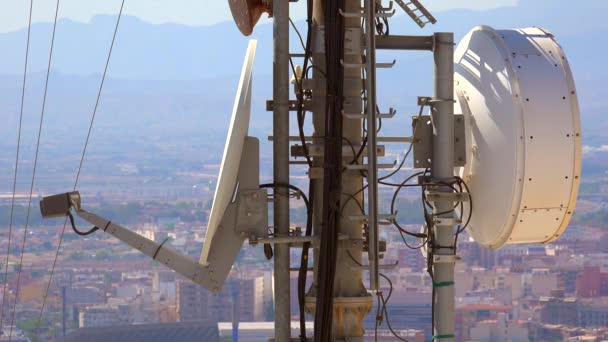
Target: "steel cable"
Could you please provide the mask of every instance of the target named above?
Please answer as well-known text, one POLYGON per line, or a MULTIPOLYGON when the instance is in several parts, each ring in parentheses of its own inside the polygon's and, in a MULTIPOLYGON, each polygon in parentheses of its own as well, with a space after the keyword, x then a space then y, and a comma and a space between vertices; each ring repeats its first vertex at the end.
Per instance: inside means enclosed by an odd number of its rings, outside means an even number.
MULTIPOLYGON (((105 63, 105 65, 97 95, 95 104, 85 141, 78 169, 76 175, 73 189, 76 190, 79 180, 86 153, 95 119, 98 109, 104 84, 106 77, 118 30, 123 11, 125 0, 122 0, 120 8, 114 30, 111 43, 105 63)), ((41 308, 39 317, 36 326, 36 338, 38 337, 38 333, 42 318, 45 306, 51 286, 60 250, 62 245, 63 239, 67 225, 68 218, 66 216, 59 238, 59 240, 50 273, 50 277, 46 287, 41 308)))
POLYGON ((23 265, 23 259, 27 237, 27 230, 29 223, 32 199, 38 160, 41 137, 44 119, 44 115, 46 108, 46 103, 48 91, 48 86, 50 75, 52 60, 55 38, 60 0, 57 0, 56 5, 51 42, 47 67, 41 112, 40 120, 38 130, 33 168, 28 201, 28 206, 26 212, 26 218, 19 262, 16 284, 15 301, 11 317, 11 322, 9 330, 9 340, 11 340, 19 294, 21 276, 23 265))
POLYGON ((24 106, 27 72, 29 57, 30 38, 31 32, 33 0, 31 0, 30 3, 26 47, 22 88, 20 110, 17 140, 14 175, 13 180, 11 206, 10 210, 8 238, 7 251, 4 274, 2 302, 0 312, 0 331, 3 331, 3 323, 6 301, 6 297, 8 282, 8 267, 10 255, 12 236, 13 221, 16 189, 18 170, 22 129, 24 106))

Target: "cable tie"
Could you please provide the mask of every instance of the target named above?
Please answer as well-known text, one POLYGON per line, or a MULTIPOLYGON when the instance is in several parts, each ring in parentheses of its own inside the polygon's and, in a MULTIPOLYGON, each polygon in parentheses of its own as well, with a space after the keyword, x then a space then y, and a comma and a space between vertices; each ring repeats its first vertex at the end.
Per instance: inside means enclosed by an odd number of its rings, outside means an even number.
POLYGON ((442 282, 433 282, 433 287, 441 287, 454 286, 455 284, 455 282, 453 281, 446 281, 442 282))
POLYGON ((433 335, 432 338, 433 340, 442 339, 448 339, 455 338, 455 335, 453 334, 442 334, 440 335, 433 335))
POLYGON ((106 232, 107 228, 108 228, 112 221, 110 219, 110 222, 109 220, 103 229, 104 232, 106 232))
POLYGON ((163 246, 170 238, 168 237, 166 238, 165 238, 163 242, 159 245, 154 254, 152 257, 153 260, 155 260, 159 252, 163 246))

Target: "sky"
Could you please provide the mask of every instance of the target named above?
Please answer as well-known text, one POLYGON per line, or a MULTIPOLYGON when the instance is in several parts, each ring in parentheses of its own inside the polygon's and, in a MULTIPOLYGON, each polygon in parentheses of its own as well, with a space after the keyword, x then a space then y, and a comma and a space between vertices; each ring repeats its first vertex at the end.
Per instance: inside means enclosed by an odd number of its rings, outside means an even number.
MULTIPOLYGON (((124 14, 134 16, 151 23, 176 23, 195 26, 203 26, 215 24, 232 19, 227 0, 125 0, 124 14)), ((95 15, 104 14, 116 14, 120 7, 121 0, 60 0, 59 17, 87 23, 95 15)), ((19 30, 27 26, 30 0, 0 0, 0 32, 7 32, 19 30)), ((426 0, 422 2, 430 11, 439 11, 458 8, 462 8, 478 10, 517 5, 518 0, 426 0)), ((57 0, 34 0, 33 17, 33 22, 51 22, 53 18, 57 0)), ((304 18, 304 0, 292 6, 292 17, 297 20, 304 18)))

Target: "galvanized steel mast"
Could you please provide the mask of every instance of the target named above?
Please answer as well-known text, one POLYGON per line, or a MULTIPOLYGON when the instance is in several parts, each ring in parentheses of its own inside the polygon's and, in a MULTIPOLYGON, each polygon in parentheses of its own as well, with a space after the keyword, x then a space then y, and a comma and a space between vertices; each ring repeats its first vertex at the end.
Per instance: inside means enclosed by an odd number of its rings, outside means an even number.
MULTIPOLYGON (((273 74, 273 102, 274 106, 273 115, 273 178, 275 184, 289 184, 289 94, 290 87, 289 50, 289 8, 290 2, 286 0, 276 0, 271 3, 274 15, 273 25, 274 45, 273 74)), ((276 243, 274 251, 274 284, 275 318, 275 341, 290 341, 291 337, 290 278, 290 251, 289 244, 283 243, 276 243)), ((274 190, 274 225, 275 237, 288 237, 290 224, 288 187, 278 186, 274 190)))

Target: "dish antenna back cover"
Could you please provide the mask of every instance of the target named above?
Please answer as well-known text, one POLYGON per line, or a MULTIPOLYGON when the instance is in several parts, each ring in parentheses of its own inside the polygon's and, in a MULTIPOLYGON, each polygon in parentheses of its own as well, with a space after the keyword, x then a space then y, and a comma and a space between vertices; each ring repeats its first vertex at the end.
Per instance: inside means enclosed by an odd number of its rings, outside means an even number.
MULTIPOLYGON (((491 248, 498 248, 508 243, 525 243, 550 242, 558 238, 565 230, 572 216, 579 188, 581 167, 581 138, 580 115, 574 80, 564 52, 551 33, 539 28, 497 30, 481 25, 468 33, 458 45, 455 55, 455 86, 457 98, 456 113, 460 108, 465 117, 468 152, 466 165, 460 171, 460 175, 469 185, 473 200, 473 209, 469 233, 479 244, 491 248)), ((469 208, 464 208, 463 215, 465 219, 469 208)))
POLYGON ((265 0, 228 0, 231 12, 236 25, 243 35, 248 36, 252 33, 253 29, 259 20, 261 16, 265 12, 272 16, 272 11, 267 4, 265 0))

